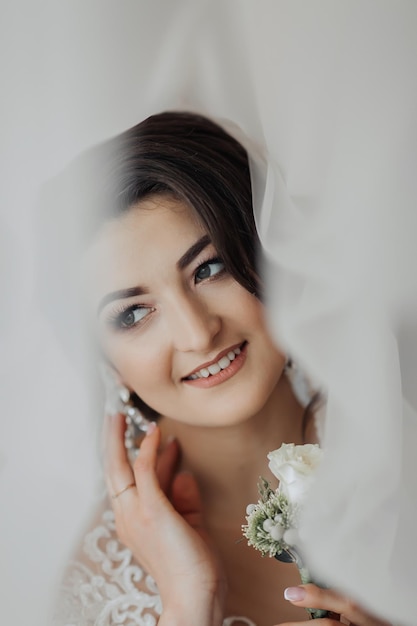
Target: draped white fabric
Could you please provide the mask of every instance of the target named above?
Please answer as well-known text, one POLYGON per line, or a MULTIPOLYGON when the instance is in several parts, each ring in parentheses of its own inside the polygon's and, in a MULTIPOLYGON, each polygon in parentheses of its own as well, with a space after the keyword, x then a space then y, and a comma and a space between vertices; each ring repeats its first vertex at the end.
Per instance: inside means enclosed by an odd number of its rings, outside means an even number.
MULTIPOLYGON (((7 7, 3 23, 4 107, 5 184, 1 234, 7 270, 1 277, 2 290, 13 305, 2 310, 0 337, 5 358, 2 368, 4 422, 0 447, 2 498, 6 513, 0 540, 4 547, 2 585, 7 623, 45 623, 46 606, 66 553, 89 508, 99 467, 91 460, 94 443, 93 422, 89 416, 89 384, 75 369, 40 311, 57 302, 37 304, 36 289, 39 279, 30 268, 37 257, 33 224, 39 230, 35 201, 39 186, 81 150, 132 125, 149 114, 168 109, 192 109, 237 124, 233 131, 247 146, 251 155, 256 218, 267 255, 268 301, 271 323, 277 339, 329 394, 325 440, 327 454, 304 526, 310 560, 322 577, 345 588, 376 611, 407 625, 414 624, 414 564, 416 560, 417 485, 414 452, 417 441, 417 361, 416 212, 417 5, 411 0, 309 0, 218 0, 101 2, 41 3, 7 7)), ((56 222, 41 223, 45 236, 56 236, 56 222)), ((63 309, 61 326, 74 334, 73 322, 63 309)))

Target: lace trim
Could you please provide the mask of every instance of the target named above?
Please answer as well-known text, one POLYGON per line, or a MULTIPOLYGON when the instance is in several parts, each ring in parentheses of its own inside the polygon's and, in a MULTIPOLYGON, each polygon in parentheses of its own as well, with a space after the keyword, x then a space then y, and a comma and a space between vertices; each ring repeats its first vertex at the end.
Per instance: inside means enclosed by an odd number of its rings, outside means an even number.
MULTIPOLYGON (((86 535, 83 548, 87 563, 79 561, 71 562, 64 580, 54 621, 55 626, 156 626, 162 611, 162 604, 155 581, 133 559, 132 553, 118 541, 115 529, 114 516, 112 510, 106 510, 102 516, 102 523, 86 535)), ((257 626, 252 621, 244 617, 233 616, 225 619, 222 626, 232 626, 237 622, 250 626, 257 626)))
POLYGON ((113 512, 108 510, 103 513, 102 523, 86 535, 83 550, 88 560, 88 565, 79 561, 70 564, 62 589, 59 611, 58 624, 68 626, 112 626, 116 625, 133 626, 155 626, 162 611, 161 601, 155 582, 133 559, 131 551, 120 544, 116 536, 113 512))

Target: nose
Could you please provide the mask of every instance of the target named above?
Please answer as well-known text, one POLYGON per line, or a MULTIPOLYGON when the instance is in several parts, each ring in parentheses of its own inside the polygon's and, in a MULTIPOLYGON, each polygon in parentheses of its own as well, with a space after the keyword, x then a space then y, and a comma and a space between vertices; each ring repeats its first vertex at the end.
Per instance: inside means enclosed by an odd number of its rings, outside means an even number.
POLYGON ((170 304, 168 317, 168 324, 174 347, 178 350, 184 352, 192 351, 203 352, 211 348, 214 340, 221 328, 221 318, 209 307, 207 302, 202 301, 196 296, 192 294, 183 294, 183 297, 176 297, 170 304))

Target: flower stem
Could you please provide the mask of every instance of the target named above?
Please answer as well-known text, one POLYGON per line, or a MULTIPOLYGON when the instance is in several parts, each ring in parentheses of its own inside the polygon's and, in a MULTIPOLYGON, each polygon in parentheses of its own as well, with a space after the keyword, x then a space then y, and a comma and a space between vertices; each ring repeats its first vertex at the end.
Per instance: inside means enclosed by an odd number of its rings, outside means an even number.
MULTIPOLYGON (((287 550, 283 550, 280 554, 276 554, 275 558, 283 562, 292 562, 296 564, 299 571, 302 584, 314 583, 314 582, 307 567, 304 564, 300 556, 297 551, 292 548, 288 548, 287 550)), ((328 611, 320 609, 310 608, 306 608, 306 610, 310 615, 312 619, 324 618, 328 616, 328 611)))
MULTIPOLYGON (((299 571, 302 584, 315 583, 312 579, 309 571, 307 567, 305 567, 301 562, 300 558, 297 564, 299 571)), ((320 609, 312 608, 306 608, 306 611, 310 614, 312 619, 324 618, 328 616, 328 611, 320 609)))

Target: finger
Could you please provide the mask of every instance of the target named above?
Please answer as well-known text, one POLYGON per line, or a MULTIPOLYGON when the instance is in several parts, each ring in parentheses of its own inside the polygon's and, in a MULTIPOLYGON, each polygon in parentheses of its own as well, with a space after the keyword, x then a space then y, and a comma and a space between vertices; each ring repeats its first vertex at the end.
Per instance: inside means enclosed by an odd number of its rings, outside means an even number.
POLYGON ((157 458, 156 472, 158 480, 163 491, 167 495, 171 487, 174 474, 179 458, 179 445, 176 439, 170 439, 167 443, 164 449, 157 458))
POLYGON ((287 588, 284 593, 284 597, 296 606, 312 608, 323 609, 340 615, 346 618, 353 624, 357 626, 389 626, 389 624, 371 615, 356 603, 349 598, 331 589, 324 589, 313 584, 309 584, 287 588))
POLYGON ((159 428, 155 422, 151 422, 147 430, 146 435, 143 440, 140 447, 140 452, 135 461, 133 467, 133 471, 140 498, 147 502, 151 502, 151 499, 155 497, 155 493, 160 495, 162 493, 156 473, 156 468, 158 456, 158 449, 161 434, 159 428))
POLYGON ((193 475, 189 472, 184 471, 176 475, 173 481, 172 488, 172 501, 174 508, 178 511, 191 527, 200 532, 204 529, 202 509, 202 502, 201 497, 197 483, 193 475))
POLYGON ((125 419, 123 415, 119 414, 108 418, 106 429, 106 480, 109 491, 111 495, 118 492, 134 481, 134 475, 129 462, 126 449, 124 443, 125 419))

